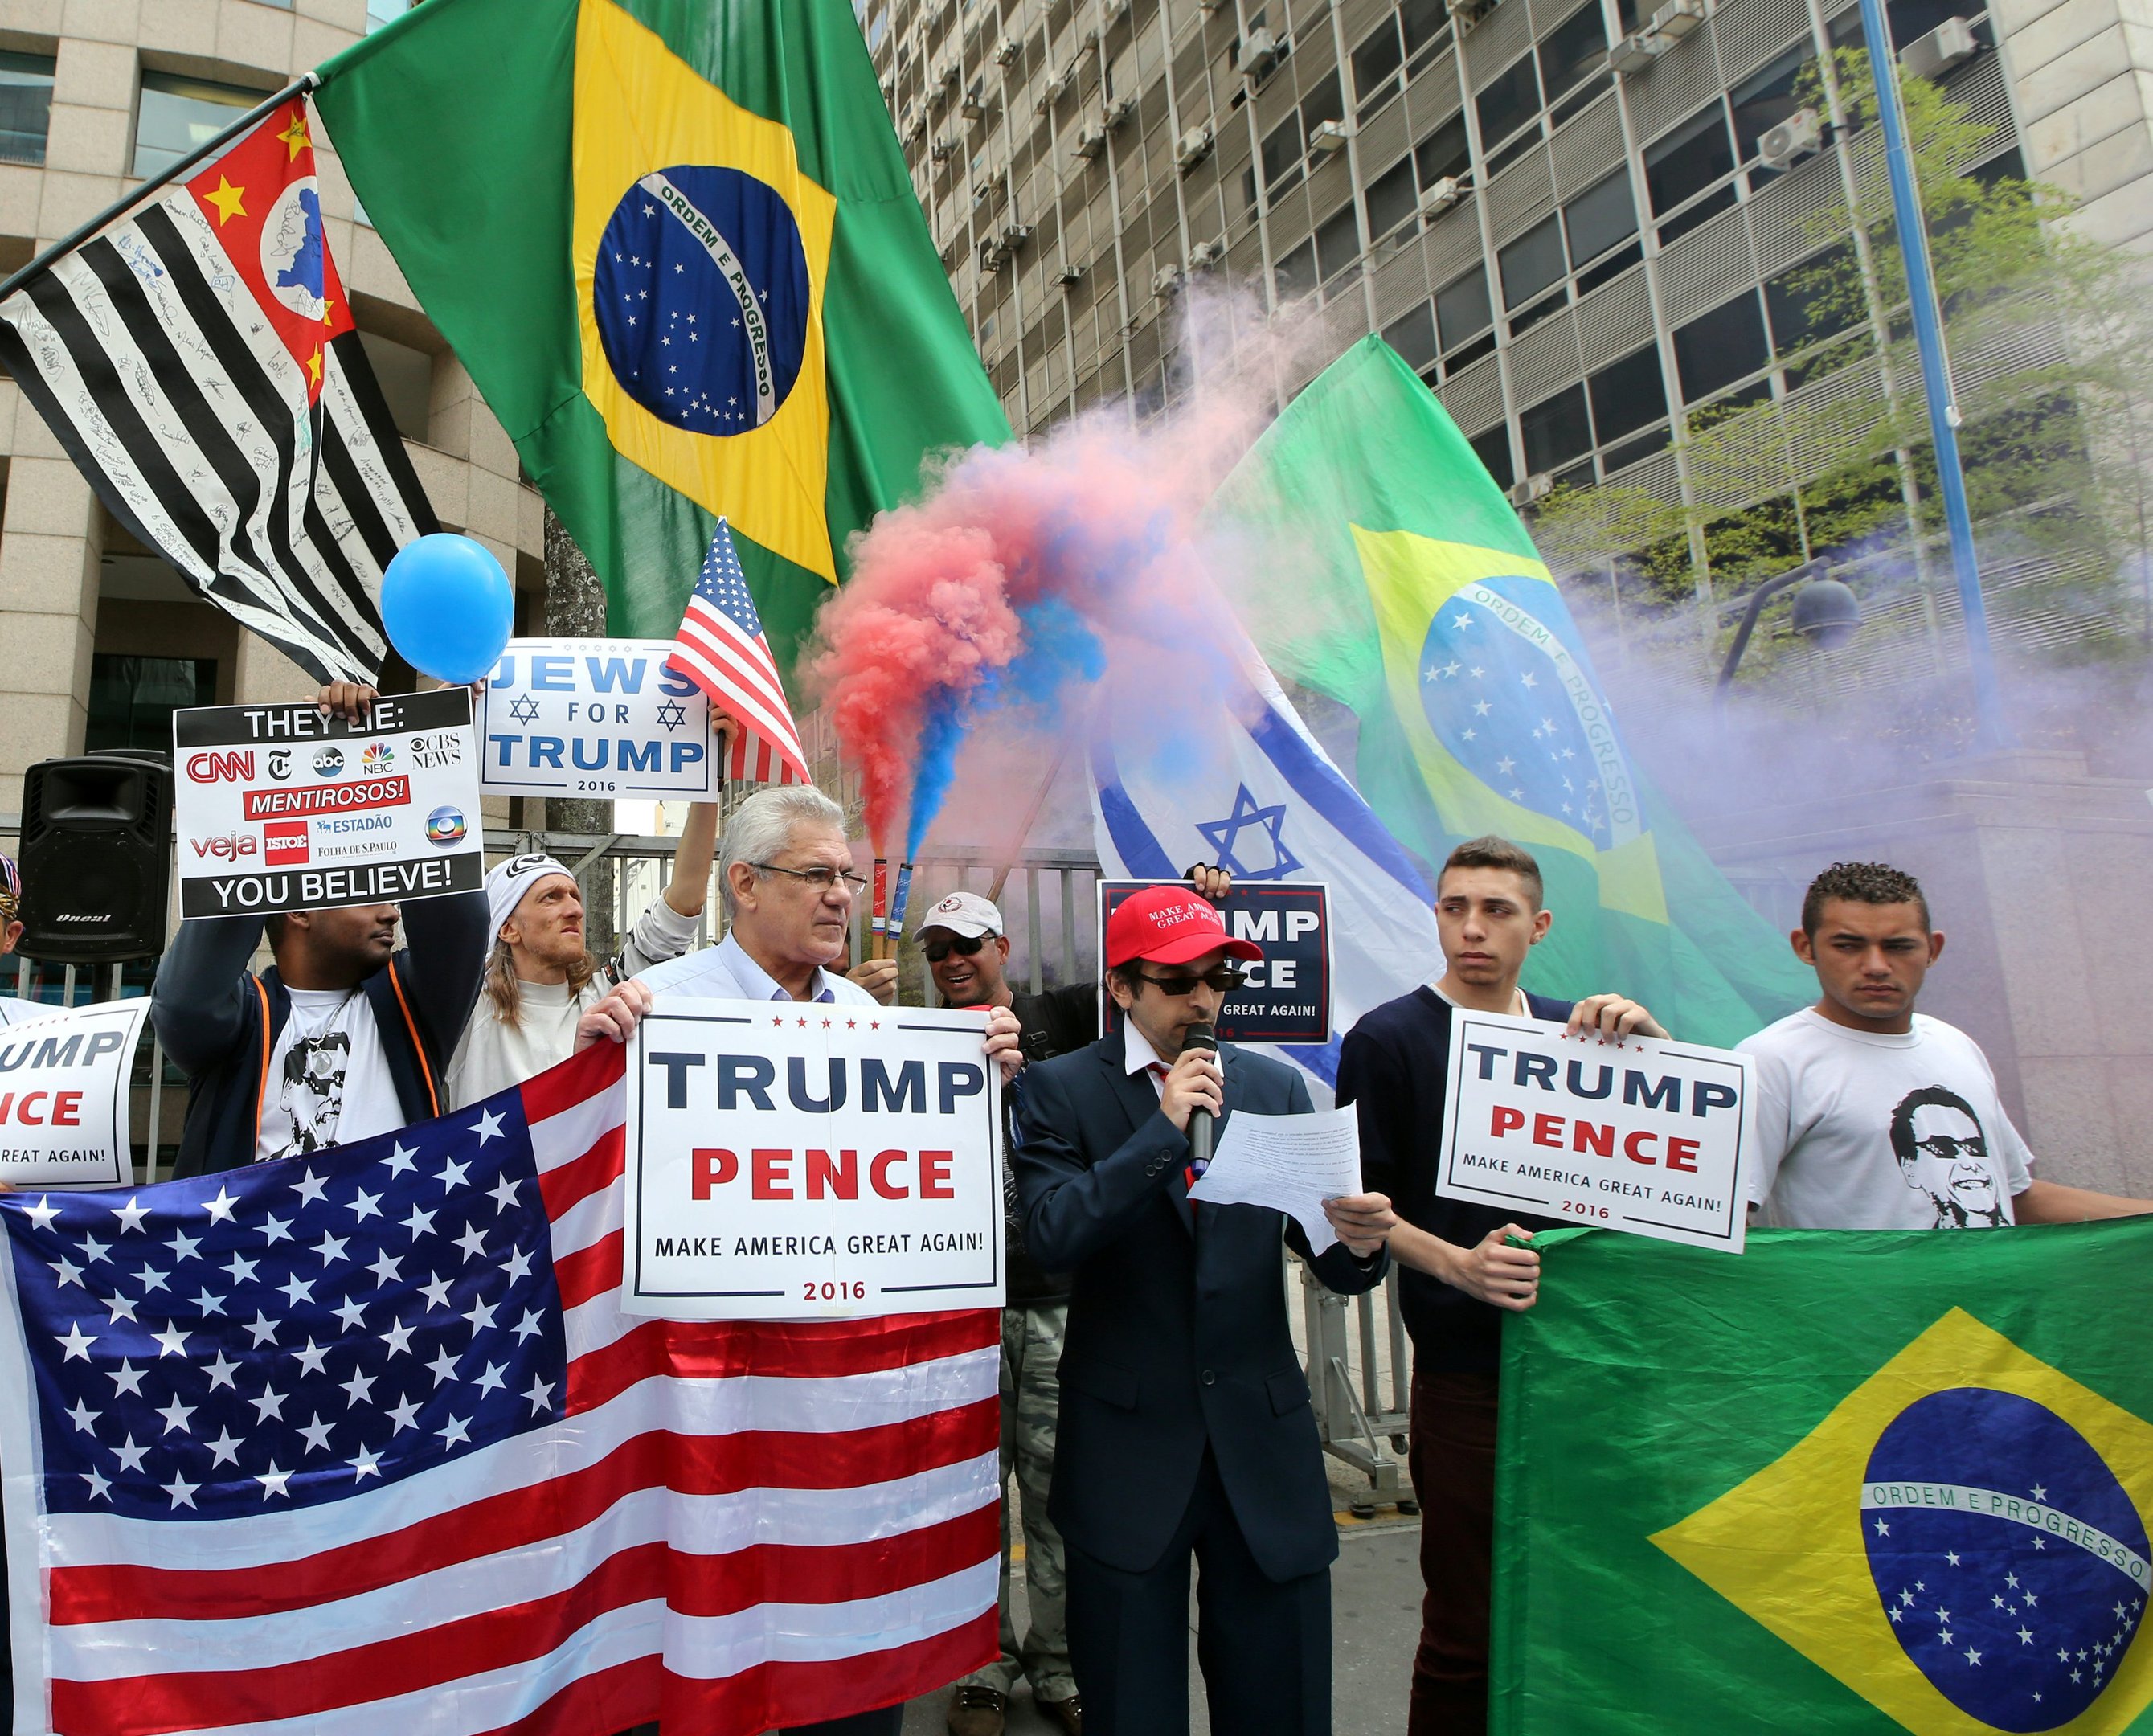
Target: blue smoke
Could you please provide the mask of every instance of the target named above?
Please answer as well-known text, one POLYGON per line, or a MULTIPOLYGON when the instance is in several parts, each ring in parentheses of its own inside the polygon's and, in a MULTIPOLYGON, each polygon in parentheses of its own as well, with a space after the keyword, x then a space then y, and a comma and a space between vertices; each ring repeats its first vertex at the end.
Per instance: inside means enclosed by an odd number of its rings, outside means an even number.
POLYGON ((956 756, 975 719, 1001 709, 1037 727, 1051 719, 1057 697, 1072 684, 1094 683, 1105 673, 1105 648, 1075 609, 1058 598, 1048 598, 1017 612, 1025 649, 1000 670, 988 670, 975 688, 961 695, 944 690, 931 703, 923 725, 903 859, 915 860, 954 780, 956 756))

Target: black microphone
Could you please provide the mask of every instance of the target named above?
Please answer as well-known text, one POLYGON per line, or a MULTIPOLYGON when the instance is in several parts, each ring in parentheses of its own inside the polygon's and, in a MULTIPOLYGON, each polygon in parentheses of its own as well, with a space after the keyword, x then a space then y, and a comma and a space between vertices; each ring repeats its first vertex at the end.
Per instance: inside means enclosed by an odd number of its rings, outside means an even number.
MULTIPOLYGON (((1211 1161, 1216 1118, 1210 1111, 1199 1107, 1191 1112, 1187 1129, 1192 1151, 1192 1167, 1200 1173, 1211 1161)), ((1208 1021, 1200 1021, 1189 1026, 1183 1036, 1182 1052, 1186 1053, 1192 1050, 1208 1051, 1216 1056, 1218 1046, 1213 1026, 1208 1021)))

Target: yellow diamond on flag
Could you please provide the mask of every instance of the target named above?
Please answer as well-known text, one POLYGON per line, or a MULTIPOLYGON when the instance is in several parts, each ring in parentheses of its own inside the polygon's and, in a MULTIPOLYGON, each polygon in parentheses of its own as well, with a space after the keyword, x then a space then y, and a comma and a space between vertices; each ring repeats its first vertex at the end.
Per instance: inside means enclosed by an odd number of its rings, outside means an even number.
POLYGON ((2153 1646, 2137 1644, 2153 1586, 2145 1515, 2153 1510, 2153 1428, 1953 1307, 1834 1408, 1815 1429, 1779 1459, 1651 1540, 1699 1579, 1916 1736, 1987 1736, 1994 1731, 2113 1736, 2130 1728, 2153 1700, 2153 1646))
POLYGON ((830 415, 826 383, 823 305, 837 201, 800 169, 791 132, 736 104, 673 53, 653 31, 610 0, 582 0, 575 58, 573 268, 581 325, 583 387, 618 454, 773 552, 834 583, 837 573, 826 512, 830 415))

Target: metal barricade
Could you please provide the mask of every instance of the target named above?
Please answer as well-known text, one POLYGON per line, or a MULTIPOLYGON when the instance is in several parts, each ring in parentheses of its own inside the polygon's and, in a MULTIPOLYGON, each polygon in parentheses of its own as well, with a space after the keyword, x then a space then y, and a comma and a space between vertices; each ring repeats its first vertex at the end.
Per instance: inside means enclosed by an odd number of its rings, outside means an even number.
POLYGON ((1402 1514, 1419 1510, 1399 1459, 1407 1449, 1410 1403, 1410 1353, 1398 1300, 1399 1275, 1394 1265, 1384 1286, 1350 1298, 1329 1291, 1305 1263, 1300 1270, 1306 1347, 1306 1372, 1321 1439, 1326 1451, 1368 1477, 1367 1494, 1351 1504, 1355 1517, 1373 1517, 1378 1504, 1394 1504, 1402 1514))

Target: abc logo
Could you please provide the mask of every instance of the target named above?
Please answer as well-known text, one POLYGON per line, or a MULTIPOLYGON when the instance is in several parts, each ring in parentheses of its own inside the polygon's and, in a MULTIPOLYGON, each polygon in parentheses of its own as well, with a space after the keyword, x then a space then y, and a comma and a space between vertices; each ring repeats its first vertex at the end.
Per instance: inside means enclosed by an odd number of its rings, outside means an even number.
POLYGON ((324 746, 313 756, 313 766, 317 776, 325 778, 337 776, 344 768, 344 757, 340 750, 333 746, 324 746))
POLYGON ((450 847, 461 842, 466 835, 467 829, 465 816, 459 808, 444 805, 432 811, 428 817, 426 832, 429 842, 437 846, 450 847))

